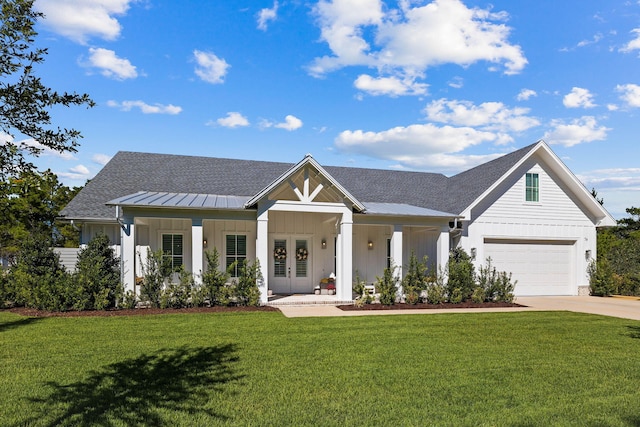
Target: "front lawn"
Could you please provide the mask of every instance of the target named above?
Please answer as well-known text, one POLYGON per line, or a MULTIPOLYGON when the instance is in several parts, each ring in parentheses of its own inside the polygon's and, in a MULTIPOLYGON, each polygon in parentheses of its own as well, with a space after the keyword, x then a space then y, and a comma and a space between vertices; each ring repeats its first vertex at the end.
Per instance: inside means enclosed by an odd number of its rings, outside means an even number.
POLYGON ((28 318, 0 311, 0 412, 3 426, 101 425, 106 426, 153 425, 324 425, 491 425, 573 425, 640 426, 640 322, 581 314, 557 312, 415 315, 286 319, 280 313, 174 314, 122 317, 28 318))

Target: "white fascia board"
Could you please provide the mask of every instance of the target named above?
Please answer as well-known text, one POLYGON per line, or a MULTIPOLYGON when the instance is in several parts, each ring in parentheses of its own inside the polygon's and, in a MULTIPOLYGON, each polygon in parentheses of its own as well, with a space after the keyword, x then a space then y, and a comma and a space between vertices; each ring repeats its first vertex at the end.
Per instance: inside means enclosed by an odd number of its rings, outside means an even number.
POLYGON ((245 203, 244 207, 247 208, 256 204, 268 194, 296 173, 307 165, 311 165, 318 170, 328 182, 340 192, 342 193, 347 200, 360 211, 364 211, 364 205, 354 197, 334 178, 308 153, 302 160, 288 170, 245 203))
POLYGON ((596 226, 612 226, 616 225, 616 221, 603 206, 598 203, 592 195, 575 175, 550 148, 544 140, 540 140, 536 145, 497 181, 488 189, 469 205, 461 214, 466 220, 470 219, 471 211, 476 205, 485 198, 509 176, 531 157, 542 149, 543 154, 541 157, 547 161, 548 166, 558 174, 580 200, 598 220, 596 226))

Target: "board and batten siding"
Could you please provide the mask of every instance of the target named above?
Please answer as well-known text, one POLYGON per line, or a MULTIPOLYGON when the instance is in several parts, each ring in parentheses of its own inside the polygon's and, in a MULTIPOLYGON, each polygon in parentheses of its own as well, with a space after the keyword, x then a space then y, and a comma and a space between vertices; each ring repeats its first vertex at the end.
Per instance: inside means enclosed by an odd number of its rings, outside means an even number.
POLYGON ((530 241, 534 244, 540 241, 559 241, 573 246, 572 251, 575 257, 571 282, 568 287, 570 294, 578 294, 579 287, 588 285, 587 267, 589 260, 586 255, 587 251, 594 257, 596 256, 596 232, 593 221, 586 212, 571 196, 565 184, 542 164, 533 161, 523 165, 509 177, 484 200, 472 210, 471 221, 467 223, 465 232, 461 240, 462 247, 469 253, 474 247, 477 254, 475 263, 480 266, 486 262, 485 243, 495 239, 508 239, 520 241, 530 241), (525 202, 525 173, 537 173, 539 177, 539 202, 525 202))

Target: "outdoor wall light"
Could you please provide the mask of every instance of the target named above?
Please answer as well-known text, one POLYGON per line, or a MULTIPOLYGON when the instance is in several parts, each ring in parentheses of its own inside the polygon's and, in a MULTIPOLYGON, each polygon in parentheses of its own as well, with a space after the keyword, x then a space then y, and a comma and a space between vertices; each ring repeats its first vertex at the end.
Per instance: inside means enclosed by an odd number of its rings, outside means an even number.
POLYGON ((204 239, 203 240, 203 248, 207 248, 208 246, 208 242, 206 238, 204 239))
POLYGON ((327 245, 326 239, 323 238, 321 242, 321 247, 322 249, 326 249, 327 245))
POLYGON ((586 260, 590 260, 591 259, 591 255, 592 253, 590 249, 589 249, 585 251, 585 258, 586 260))
POLYGON ((367 246, 369 250, 372 250, 374 246, 373 242, 372 241, 368 241, 368 242, 367 246))
POLYGON ((471 256, 472 260, 475 260, 476 258, 477 253, 477 249, 474 247, 475 248, 471 248, 471 256))

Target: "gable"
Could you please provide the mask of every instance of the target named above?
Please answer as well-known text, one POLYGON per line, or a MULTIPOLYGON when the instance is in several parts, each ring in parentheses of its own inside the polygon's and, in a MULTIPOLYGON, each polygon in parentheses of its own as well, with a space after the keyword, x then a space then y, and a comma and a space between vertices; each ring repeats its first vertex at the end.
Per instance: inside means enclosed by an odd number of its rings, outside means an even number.
POLYGON ((313 202, 330 203, 339 203, 343 202, 344 197, 326 178, 323 174, 311 165, 307 165, 298 170, 282 182, 266 195, 269 200, 280 200, 297 201, 309 203, 313 202))

